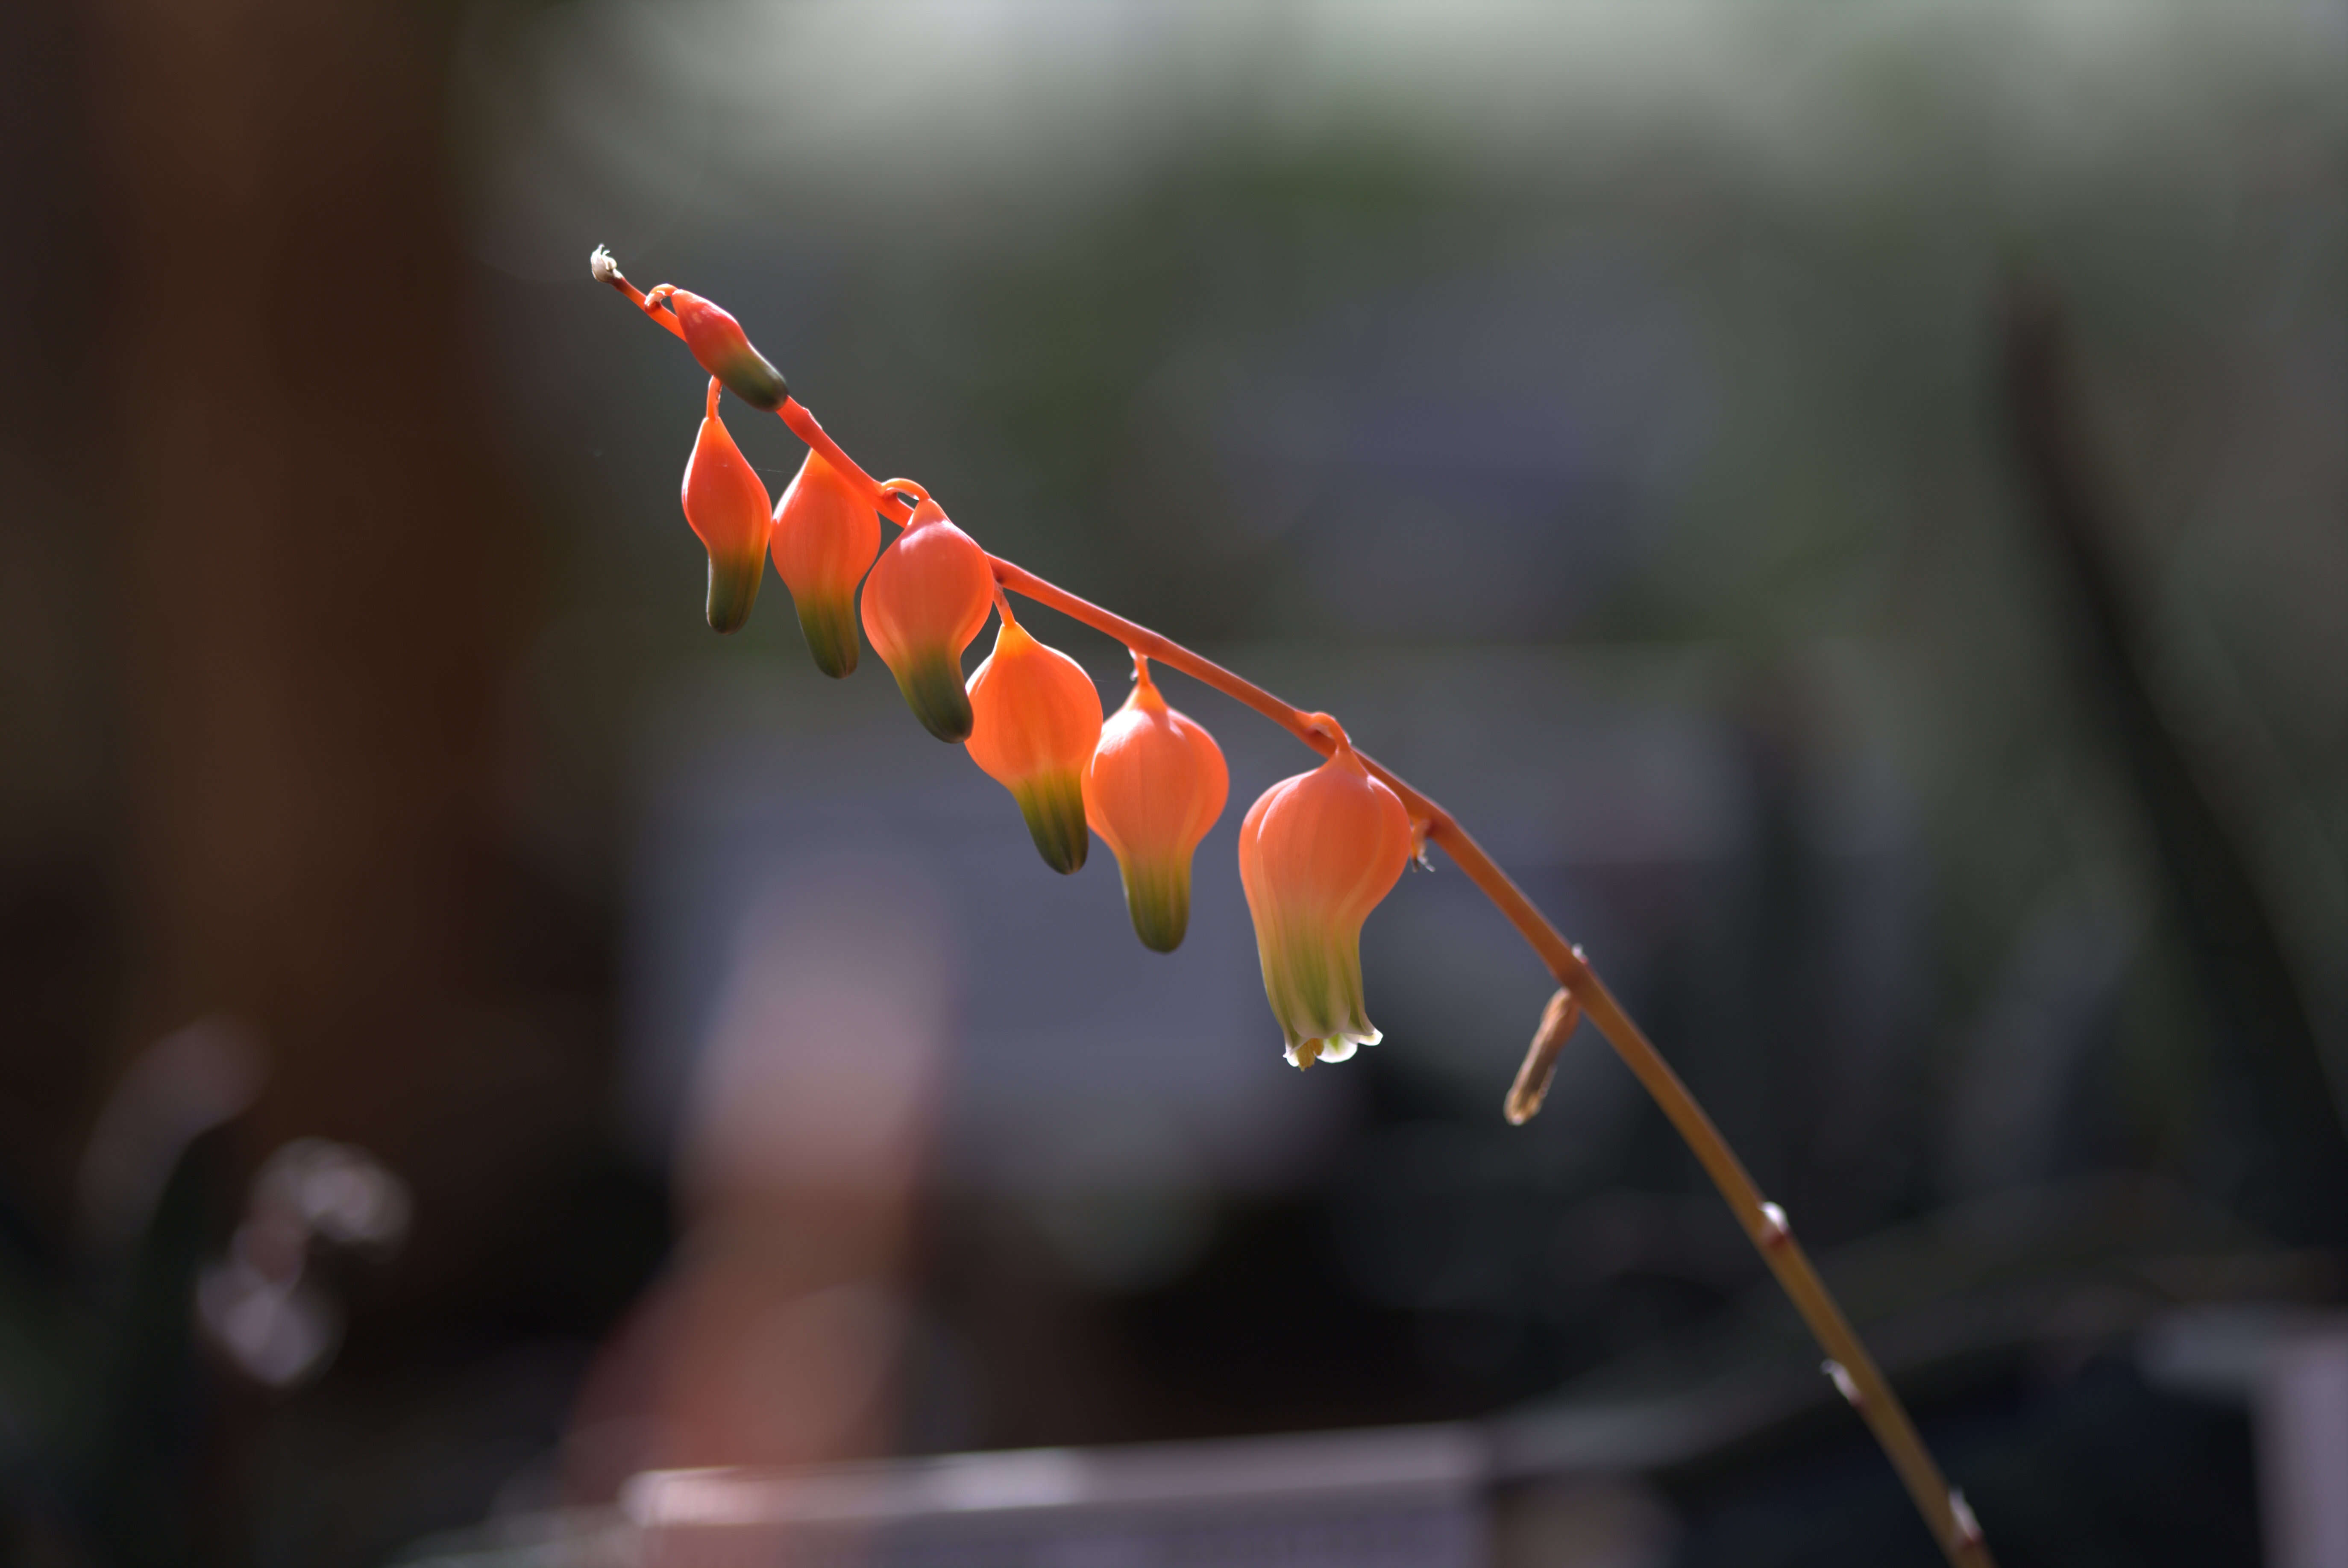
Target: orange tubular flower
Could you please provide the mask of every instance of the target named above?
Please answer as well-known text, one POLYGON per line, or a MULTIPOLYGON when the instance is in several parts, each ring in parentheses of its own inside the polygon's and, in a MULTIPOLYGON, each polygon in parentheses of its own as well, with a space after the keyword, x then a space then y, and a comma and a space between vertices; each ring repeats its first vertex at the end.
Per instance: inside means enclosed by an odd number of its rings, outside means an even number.
POLYGON ((1365 1015, 1358 938, 1364 919, 1396 883, 1411 854, 1412 830, 1408 813, 1392 789, 1368 774, 1334 718, 1316 714, 1311 722, 1335 738, 1337 749, 1320 768, 1274 785, 1250 809, 1240 833, 1239 859, 1244 891, 1256 930, 1267 996, 1285 1032, 1287 1060, 1302 1068, 1316 1060, 1341 1061, 1382 1037, 1365 1015))
POLYGON ((944 741, 958 742, 972 735, 973 714, 961 673, 960 656, 983 626, 994 596, 994 574, 984 552, 916 487, 892 480, 884 489, 915 490, 920 500, 906 528, 871 566, 862 595, 861 616, 867 637, 894 675, 911 709, 931 733, 944 741))
POLYGON ((859 654, 855 608, 856 589, 880 548, 880 520, 870 500, 812 449, 774 509, 770 549, 775 566, 791 593, 801 628, 818 667, 833 677, 844 677, 856 668, 859 654))
POLYGON ((685 343, 701 366, 749 405, 767 413, 778 410, 790 395, 784 376, 752 346, 736 318, 712 302, 665 283, 654 288, 644 298, 647 307, 668 309, 679 324, 685 343))
POLYGON ((1174 952, 1186 934, 1192 860, 1198 845, 1220 814, 1228 798, 1228 769, 1219 747, 1204 728, 1169 706, 1150 678, 1147 658, 1135 654, 1135 689, 1104 727, 1084 774, 1084 810, 1089 825, 1109 846, 1118 860, 1129 913, 1137 934, 1145 945, 1159 952, 1174 952))
POLYGON ((968 681, 968 696, 973 722, 966 748, 981 769, 1012 791, 1041 856, 1051 868, 1066 875, 1083 867, 1089 849, 1083 776, 1103 731, 1102 710, 1097 687, 1076 660, 1033 639, 1011 615, 1005 602, 995 647, 968 681))
POLYGON ((747 622, 764 573, 768 521, 767 498, 762 482, 737 448, 718 414, 719 380, 709 382, 705 415, 682 483, 682 500, 685 518, 708 552, 709 572, 705 614, 712 629, 731 634, 747 622))

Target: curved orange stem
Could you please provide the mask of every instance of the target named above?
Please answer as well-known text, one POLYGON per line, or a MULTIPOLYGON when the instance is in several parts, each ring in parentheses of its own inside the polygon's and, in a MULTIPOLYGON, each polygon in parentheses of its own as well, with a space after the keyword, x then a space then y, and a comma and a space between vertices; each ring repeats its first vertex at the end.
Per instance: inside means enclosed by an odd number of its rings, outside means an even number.
POLYGON ((777 414, 801 440, 819 452, 834 469, 867 492, 882 516, 901 526, 909 521, 912 511, 886 488, 878 483, 845 452, 797 398, 787 397, 777 414))
MULTIPOLYGON (((1768 1202, 1699 1102, 1585 960, 1447 810, 1358 748, 1364 766, 1395 790, 1411 814, 1519 934, 1659 1106, 1699 1161, 1828 1357, 1825 1369, 1878 1439, 1944 1554, 1954 1568, 1994 1568, 1970 1507, 1946 1481, 1900 1400, 1795 1237, 1783 1210, 1768 1202)), ((1133 654, 1175 668, 1262 714, 1325 757, 1340 744, 1312 715, 1167 637, 1083 599, 1002 558, 989 556, 998 587, 1045 605, 1117 639, 1133 654)), ((790 428, 869 494, 877 511, 902 524, 911 511, 850 459, 797 399, 787 398, 779 413, 790 428)), ((611 266, 608 278, 656 321, 668 315, 649 304, 611 266)))

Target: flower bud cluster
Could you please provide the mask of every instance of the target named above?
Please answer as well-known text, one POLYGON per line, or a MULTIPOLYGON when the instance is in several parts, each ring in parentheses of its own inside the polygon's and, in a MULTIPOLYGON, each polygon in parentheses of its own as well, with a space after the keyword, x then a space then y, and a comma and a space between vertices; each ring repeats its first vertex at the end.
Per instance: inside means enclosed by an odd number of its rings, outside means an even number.
MULTIPOLYGON (((813 449, 774 506, 718 414, 721 387, 758 408, 800 416, 783 380, 726 312, 698 296, 663 284, 638 303, 674 316, 677 333, 712 378, 681 495, 687 521, 709 554, 708 624, 722 634, 738 629, 750 616, 768 554, 790 593, 808 646, 824 674, 844 677, 858 666, 858 621, 918 720, 940 740, 963 744, 977 767, 1009 790, 1045 862, 1064 875, 1082 869, 1096 831, 1117 856, 1131 924, 1146 947, 1172 953, 1186 935, 1195 851, 1227 804, 1230 775, 1219 746, 1200 725, 1168 705, 1138 651, 1131 696, 1105 723, 1097 689, 1077 661, 1035 639, 1011 612, 988 554, 918 484, 897 479, 877 488, 829 445, 813 449), (965 681, 961 660, 993 611, 1001 622, 992 652, 965 681), (913 503, 902 531, 882 550, 879 513, 886 495, 913 503)), ((1331 753, 1319 768, 1275 784, 1249 810, 1240 831, 1239 863, 1267 994, 1293 1066, 1343 1060, 1381 1037, 1365 1014, 1358 935, 1365 917, 1395 884, 1416 848, 1411 818, 1392 789, 1370 773, 1334 719, 1316 714, 1304 726, 1331 753)))

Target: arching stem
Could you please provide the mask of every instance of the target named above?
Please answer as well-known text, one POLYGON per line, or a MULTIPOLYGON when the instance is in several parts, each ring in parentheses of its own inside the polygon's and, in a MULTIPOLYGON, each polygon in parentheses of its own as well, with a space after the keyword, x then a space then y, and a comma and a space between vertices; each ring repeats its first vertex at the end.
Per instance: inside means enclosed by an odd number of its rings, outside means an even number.
MULTIPOLYGON (((1962 1496, 1950 1488, 1903 1407, 1796 1238, 1782 1209, 1767 1201, 1702 1106, 1599 977, 1580 951, 1559 933, 1449 812, 1357 748, 1354 753, 1373 774, 1394 789, 1417 824, 1445 851, 1527 943, 1654 1100, 1708 1174, 1827 1356, 1824 1369, 1877 1438, 1942 1551, 1954 1568, 1994 1568, 1979 1527, 1962 1496)), ((1083 599, 1000 557, 990 556, 998 593, 1006 590, 1060 612, 1122 643, 1138 659, 1153 659, 1199 680, 1277 723, 1323 757, 1334 752, 1338 741, 1314 717, 1152 630, 1083 599)), ((880 514, 903 524, 911 510, 862 470, 796 399, 787 399, 778 411, 785 423, 869 496, 880 514)), ((673 315, 646 302, 599 249, 593 269, 648 315, 677 332, 673 315)), ((1534 1069, 1552 1063, 1562 1039, 1537 1034, 1533 1050, 1551 1057, 1548 1064, 1529 1062, 1520 1084, 1534 1069)))

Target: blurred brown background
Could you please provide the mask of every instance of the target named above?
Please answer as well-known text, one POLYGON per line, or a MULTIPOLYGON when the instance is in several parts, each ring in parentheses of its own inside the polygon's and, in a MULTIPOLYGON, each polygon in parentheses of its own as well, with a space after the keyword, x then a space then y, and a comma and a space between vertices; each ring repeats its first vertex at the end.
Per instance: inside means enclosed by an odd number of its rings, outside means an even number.
MULTIPOLYGON (((875 660, 837 686, 810 670, 779 583, 736 638, 700 623, 703 562, 675 500, 701 388, 685 355, 586 276, 589 248, 723 301, 869 469, 919 477, 983 543, 1319 707, 1461 815, 1608 974, 1825 1259, 2009 1563, 2287 1561, 2271 1368, 2337 1305, 2348 1215, 2348 19, 2335 5, 1514 7, 551 4, 102 4, 20 16, 0 66, 13 309, 0 337, 0 1500, 16 1560, 64 1564, 448 1561, 485 1520, 595 1516, 638 1470, 1457 1420, 1520 1435, 1594 1408, 1760 1413, 1681 1421, 1607 1483, 1636 1504, 1601 1546, 1528 1458, 1493 1483, 1494 1553, 1565 1563, 1929 1562, 1930 1547, 1694 1167, 1595 1039, 1576 1042, 1542 1119, 1512 1131, 1497 1105, 1548 986, 1456 874, 1408 877, 1365 934, 1376 1051, 1325 1074, 1281 1066, 1230 859, 1239 812, 1302 756, 1219 697, 1169 686, 1229 751, 1235 804, 1201 851, 1192 937, 1169 960, 1127 939, 1108 855, 1065 882, 1039 869, 1000 789, 912 727, 875 660)), ((799 459, 788 434, 729 403, 735 433, 778 493, 799 459)), ((1036 627, 1121 694, 1118 651, 1056 620, 1036 627)))

